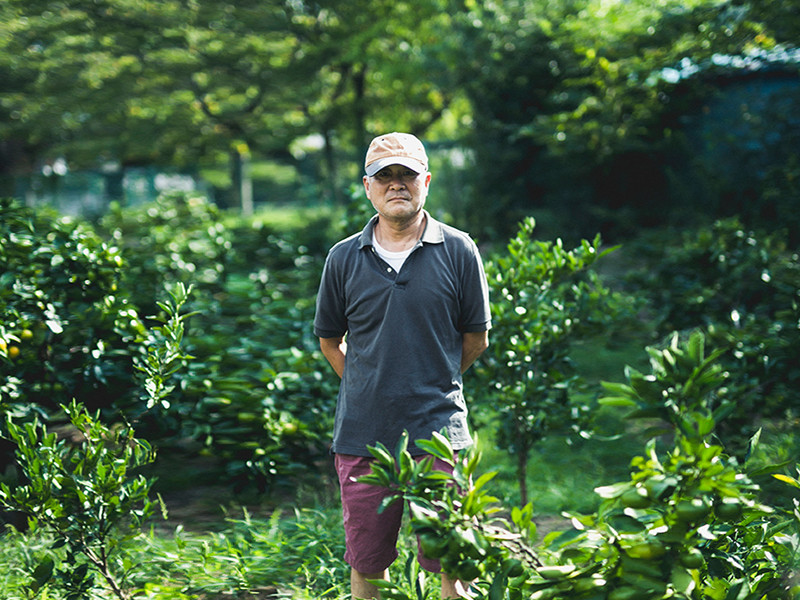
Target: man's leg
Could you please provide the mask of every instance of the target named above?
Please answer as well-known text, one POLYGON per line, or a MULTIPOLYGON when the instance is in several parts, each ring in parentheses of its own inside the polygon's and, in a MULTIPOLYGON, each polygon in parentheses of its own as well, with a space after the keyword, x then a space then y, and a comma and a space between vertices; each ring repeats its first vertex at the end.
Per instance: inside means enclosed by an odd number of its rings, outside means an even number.
POLYGON ((376 586, 368 581, 381 579, 388 580, 388 569, 377 573, 363 573, 351 568, 351 594, 353 599, 379 599, 380 595, 376 586))
POLYGON ((458 598, 471 598, 473 597, 468 590, 469 585, 460 580, 454 580, 452 579, 444 573, 441 574, 441 599, 458 598))
MULTIPOLYGON (((382 579, 388 581, 388 570, 378 573, 367 574, 351 569, 351 593, 353 600, 364 600, 379 599, 380 595, 376 586, 368 581, 382 579)), ((464 598, 469 598, 471 597, 468 591, 468 586, 459 580, 454 580, 443 573, 441 575, 441 599, 464 598)))
POLYGON ((389 490, 355 481, 358 477, 371 473, 371 458, 351 456, 337 454, 335 458, 336 469, 339 477, 342 500, 346 547, 345 560, 351 567, 351 591, 353 598, 364 599, 380 598, 376 587, 366 581, 372 579, 388 579, 388 567, 397 557, 397 540, 403 512, 403 502, 399 500, 386 508, 383 512, 378 513, 378 509, 383 499, 390 494, 389 490))

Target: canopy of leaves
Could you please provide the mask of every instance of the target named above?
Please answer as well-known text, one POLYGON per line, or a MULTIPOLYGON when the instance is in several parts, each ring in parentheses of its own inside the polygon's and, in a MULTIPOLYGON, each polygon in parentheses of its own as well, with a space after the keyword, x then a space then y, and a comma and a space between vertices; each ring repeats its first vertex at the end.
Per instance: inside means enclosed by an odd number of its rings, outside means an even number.
MULTIPOLYGON (((89 4, 67 0, 62 2, 8 2, 3 11, 2 105, 6 117, 0 136, 22 136, 38 153, 64 153, 77 163, 92 164, 103 157, 128 163, 166 162, 188 164, 231 149, 255 149, 266 155, 287 153, 291 141, 310 133, 339 131, 350 144, 362 145, 367 114, 391 114, 395 126, 396 109, 403 107, 406 128, 426 127, 442 109, 445 101, 432 85, 413 75, 423 68, 417 37, 432 41, 431 27, 447 16, 434 2, 420 11, 406 3, 368 2, 326 2, 312 5, 301 2, 137 2, 114 0, 89 4), (431 21, 431 26, 417 27, 416 20, 431 21)), ((385 120, 373 126, 389 127, 385 120)))
MULTIPOLYGON (((677 192, 673 180, 686 170, 674 162, 687 151, 679 134, 684 116, 700 111, 699 100, 709 97, 701 75, 733 68, 719 63, 719 57, 751 57, 793 48, 799 20, 784 3, 710 0, 567 0, 551 1, 437 0, 425 3, 354 0, 209 2, 104 0, 88 4, 74 0, 53 2, 8 0, 0 10, 0 152, 29 163, 62 155, 73 166, 155 164, 194 167, 249 153, 297 164, 313 156, 305 171, 336 190, 356 176, 364 145, 373 134, 388 130, 408 130, 424 136, 433 147, 443 140, 466 148, 469 185, 457 189, 452 203, 471 232, 507 236, 512 226, 535 207, 567 212, 582 237, 597 232, 596 222, 628 220, 628 230, 664 217, 677 192)), ((753 193, 765 196, 794 190, 775 173, 753 193)), ((796 68, 796 55, 789 53, 779 61, 790 73, 796 68)))

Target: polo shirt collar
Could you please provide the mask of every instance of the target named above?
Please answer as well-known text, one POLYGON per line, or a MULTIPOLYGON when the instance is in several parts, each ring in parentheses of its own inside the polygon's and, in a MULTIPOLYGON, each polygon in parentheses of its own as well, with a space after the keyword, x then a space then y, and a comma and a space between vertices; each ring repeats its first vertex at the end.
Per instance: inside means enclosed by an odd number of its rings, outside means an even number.
MULTIPOLYGON (((420 241, 424 243, 442 243, 444 240, 444 236, 441 223, 432 217, 427 211, 423 209, 427 219, 425 228, 420 241)), ((378 215, 374 215, 362 231, 359 237, 359 249, 372 245, 373 241, 373 231, 378 219, 378 215)))

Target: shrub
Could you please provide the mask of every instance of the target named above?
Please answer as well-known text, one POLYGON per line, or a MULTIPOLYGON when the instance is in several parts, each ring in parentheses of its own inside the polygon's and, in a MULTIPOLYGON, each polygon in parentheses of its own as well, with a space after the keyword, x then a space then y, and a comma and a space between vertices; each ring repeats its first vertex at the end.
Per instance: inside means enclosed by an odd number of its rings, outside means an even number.
POLYGON ((217 460, 226 478, 240 486, 255 484, 260 490, 288 482, 316 468, 316 462, 326 454, 337 390, 309 326, 313 317, 314 297, 323 261, 302 240, 303 231, 320 223, 303 224, 300 232, 292 230, 278 232, 259 219, 225 218, 214 205, 198 195, 172 194, 162 196, 153 204, 131 209, 117 207, 103 222, 103 227, 131 261, 125 282, 136 290, 138 301, 150 311, 158 312, 150 291, 171 282, 192 282, 193 292, 188 306, 198 314, 188 323, 185 338, 187 351, 194 356, 169 399, 169 406, 158 406, 140 425, 147 435, 176 450, 198 451, 217 460))
POLYGON ((800 319, 800 264, 797 253, 791 251, 782 232, 763 233, 745 229, 734 217, 677 237, 675 245, 654 247, 644 270, 630 279, 650 301, 658 330, 664 335, 674 330, 683 331, 698 327, 708 328, 708 338, 717 346, 732 350, 721 359, 733 375, 728 383, 737 398, 734 414, 724 422, 721 431, 731 444, 743 445, 753 433, 753 424, 760 418, 786 418, 787 413, 796 413, 795 391, 800 383, 800 363, 797 359, 800 336, 797 324, 800 319))
POLYGON ((591 241, 584 240, 574 249, 566 249, 560 240, 545 242, 533 239, 535 221, 531 217, 521 222, 517 235, 509 241, 506 253, 498 253, 486 263, 492 314, 491 345, 474 369, 482 382, 476 400, 476 409, 486 411, 497 424, 497 443, 517 459, 517 474, 523 503, 527 502, 526 478, 528 458, 535 445, 551 434, 572 434, 589 428, 593 406, 584 399, 576 399, 583 384, 571 360, 571 349, 579 338, 596 332, 627 315, 630 303, 603 285, 593 268, 596 262, 615 248, 602 249, 599 237, 591 241))
POLYGON ((0 296, 0 408, 2 412, 22 413, 53 410, 75 397, 84 397, 89 407, 107 409, 135 393, 131 347, 141 339, 144 329, 135 307, 128 299, 121 283, 126 264, 118 248, 105 242, 87 226, 42 210, 35 211, 12 201, 0 200, 0 296))
MULTIPOLYGON (((68 422, 59 426, 60 436, 38 420, 21 424, 7 415, 3 435, 13 442, 24 480, 16 485, 0 484, 0 506, 28 516, 30 532, 50 541, 51 550, 67 549, 60 561, 57 553, 46 553, 32 571, 28 588, 34 595, 47 586, 64 588, 67 600, 86 598, 95 586, 95 576, 99 574, 105 587, 121 600, 132 598, 128 580, 137 565, 130 557, 130 541, 141 533, 142 525, 153 515, 155 504, 148 496, 154 481, 134 472, 153 462, 155 454, 149 443, 135 437, 133 429, 127 424, 105 426, 98 414, 92 415, 74 399, 69 405, 61 405, 68 422)), ((181 313, 190 291, 179 284, 170 293, 171 301, 159 303, 167 317, 165 323, 151 332, 144 357, 136 363, 141 375, 142 394, 149 405, 165 401, 171 389, 169 379, 187 357, 181 348, 186 314, 181 313)))
POLYGON ((133 303, 146 315, 157 311, 156 300, 164 286, 180 282, 187 284, 192 283, 199 297, 217 288, 224 279, 231 243, 230 236, 222 223, 220 211, 202 195, 173 192, 159 196, 155 202, 137 207, 124 207, 112 203, 109 212, 99 221, 98 232, 120 248, 126 260, 126 266, 122 283, 131 293, 133 303))
MULTIPOLYGON (((406 439, 393 455, 380 445, 372 450, 377 461, 372 474, 362 480, 393 489, 397 497, 411 502, 411 525, 424 542, 423 550, 433 557, 439 557, 447 574, 469 580, 488 599, 618 600, 629 599, 789 599, 800 590, 788 588, 787 574, 797 561, 800 502, 782 512, 759 501, 759 485, 713 439, 718 401, 727 376, 716 352, 706 356, 703 336, 698 332, 683 344, 677 338, 666 348, 650 350, 654 370, 646 376, 628 372, 628 384, 607 384, 611 395, 603 403, 651 412, 656 409, 670 426, 673 447, 659 450, 657 437, 648 442, 645 454, 632 460, 631 480, 596 488, 603 501, 594 515, 568 515, 573 528, 548 534, 538 546, 533 544, 532 507, 502 509, 486 489, 492 473, 484 474, 471 483, 479 458, 475 452, 458 459, 442 435, 416 442, 419 447, 455 465, 453 477, 433 472, 430 459, 415 464, 406 448, 406 439)), ((409 600, 411 596, 387 582, 384 596, 409 600)))
POLYGON ((107 427, 74 401, 64 408, 77 442, 59 436, 37 421, 20 425, 9 418, 6 423, 6 435, 16 444, 18 460, 27 482, 12 489, 7 483, 0 486, 0 505, 7 509, 28 514, 31 531, 43 530, 52 535, 52 549, 67 548, 63 561, 48 552, 31 573, 29 589, 36 592, 48 585, 65 589, 67 599, 85 599, 95 585, 95 575, 100 576, 105 586, 120 600, 131 598, 126 580, 134 566, 127 556, 126 543, 139 534, 143 523, 153 514, 155 505, 148 497, 152 481, 131 472, 153 461, 153 453, 148 443, 136 438, 128 427, 107 427))

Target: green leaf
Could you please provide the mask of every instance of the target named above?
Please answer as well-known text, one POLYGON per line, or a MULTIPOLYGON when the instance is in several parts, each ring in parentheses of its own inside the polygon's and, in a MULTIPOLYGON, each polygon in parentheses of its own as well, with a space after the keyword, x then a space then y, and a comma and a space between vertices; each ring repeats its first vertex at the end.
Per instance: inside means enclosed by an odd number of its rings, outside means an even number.
POLYGON ((694 363, 698 364, 702 362, 704 357, 704 353, 705 339, 703 334, 699 332, 693 332, 690 337, 687 346, 688 355, 694 363))
POLYGON ((421 439, 414 442, 421 449, 453 466, 455 462, 455 456, 454 451, 447 438, 440 433, 434 431, 430 440, 421 439))
POLYGON ((493 471, 491 472, 487 472, 482 475, 474 482, 473 487, 474 491, 480 490, 484 485, 494 478, 498 473, 493 471))
POLYGON ((502 574, 495 577, 490 587, 489 594, 489 600, 503 600, 505 597, 505 592, 508 578, 506 574, 502 574))
POLYGON ((776 479, 797 488, 800 488, 800 480, 781 474, 773 474, 772 476, 776 479))
POLYGON ((617 497, 625 491, 631 488, 631 482, 623 482, 615 484, 595 487, 593 491, 601 497, 606 499, 617 497))
POLYGON ((407 453, 409 440, 408 432, 404 430, 398 442, 395 450, 395 454, 399 459, 403 454, 407 453))
POLYGON ((620 407, 632 408, 638 406, 638 403, 629 397, 619 397, 610 396, 608 397, 602 397, 598 399, 598 404, 603 406, 620 407))
POLYGON ((482 452, 478 451, 473 447, 470 451, 468 455, 468 459, 467 463, 463 467, 463 473, 465 477, 470 478, 475 473, 477 469, 482 456, 482 452))
POLYGON ((379 443, 374 446, 368 446, 367 449, 377 460, 381 465, 394 467, 395 463, 395 460, 391 453, 387 450, 385 446, 379 442, 379 443))
POLYGON ((402 486, 408 483, 410 478, 414 471, 415 462, 409 452, 405 450, 399 452, 398 459, 399 469, 398 480, 402 486))
POLYGON ((749 439, 745 458, 745 462, 752 456, 759 442, 762 431, 762 428, 759 428, 749 439))
POLYGON ((47 557, 41 561, 34 570, 32 575, 33 579, 31 586, 32 591, 36 592, 49 582, 52 577, 55 564, 53 558, 47 557))
POLYGON ((679 566, 675 566, 672 571, 671 576, 671 580, 673 585, 676 590, 687 597, 691 597, 692 591, 695 589, 696 585, 695 581, 691 573, 684 568, 679 566))
POLYGON ((379 515, 381 513, 394 503, 402 500, 400 496, 396 495, 392 495, 386 497, 382 499, 382 501, 379 506, 378 511, 379 515))

